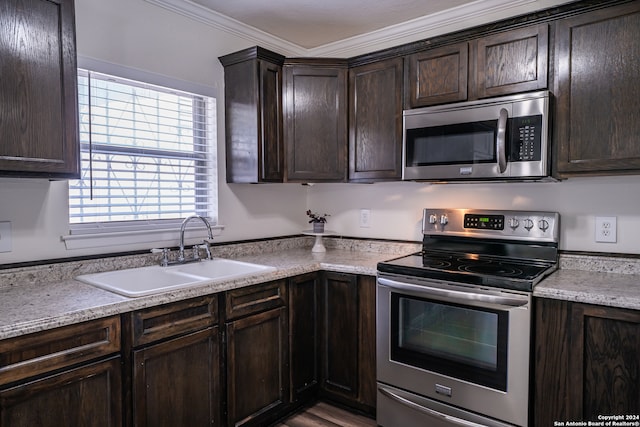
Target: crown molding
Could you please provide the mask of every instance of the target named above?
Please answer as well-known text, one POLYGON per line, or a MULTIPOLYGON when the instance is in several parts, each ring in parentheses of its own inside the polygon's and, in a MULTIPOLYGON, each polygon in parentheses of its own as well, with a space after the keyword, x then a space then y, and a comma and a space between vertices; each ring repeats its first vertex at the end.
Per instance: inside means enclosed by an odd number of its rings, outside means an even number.
MULTIPOLYGON (((538 0, 478 0, 477 1, 418 18, 378 30, 307 50, 310 56, 341 55, 348 57, 385 48, 429 38, 492 22, 517 15, 523 9, 532 4, 538 3, 538 0)), ((532 11, 530 6, 527 11, 532 11)))
POLYGON ((286 56, 308 56, 308 49, 274 36, 268 33, 202 6, 189 0, 145 0, 145 1, 217 29, 259 45, 264 48, 275 51, 286 56))
POLYGON ((555 4, 564 3, 573 0, 480 0, 371 32, 313 48, 308 49, 272 35, 188 0, 145 0, 145 1, 244 39, 268 49, 278 52, 286 56, 313 57, 333 56, 345 58, 391 46, 419 40, 495 21, 546 7, 550 3, 555 4))

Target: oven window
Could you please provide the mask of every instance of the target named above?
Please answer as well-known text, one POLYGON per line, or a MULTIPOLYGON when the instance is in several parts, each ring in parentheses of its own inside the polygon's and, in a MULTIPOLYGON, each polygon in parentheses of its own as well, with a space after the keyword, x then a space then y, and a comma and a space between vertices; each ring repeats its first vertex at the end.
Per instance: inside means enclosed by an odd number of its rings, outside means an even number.
POLYGON ((436 301, 392 293, 392 342, 391 359, 414 366, 501 390, 506 391, 506 367, 508 316, 507 312, 436 301))
POLYGON ((497 120, 468 123, 415 129, 407 129, 406 134, 407 166, 420 166, 458 164, 491 163, 496 162, 496 138, 497 120))

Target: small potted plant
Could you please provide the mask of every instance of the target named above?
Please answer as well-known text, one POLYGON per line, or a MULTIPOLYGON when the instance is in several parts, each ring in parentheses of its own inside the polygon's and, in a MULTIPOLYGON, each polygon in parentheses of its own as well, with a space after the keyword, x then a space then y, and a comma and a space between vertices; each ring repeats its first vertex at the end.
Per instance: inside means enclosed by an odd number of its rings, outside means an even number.
POLYGON ((327 221, 326 217, 331 215, 325 213, 321 214, 315 213, 310 210, 307 210, 306 213, 309 218, 310 218, 309 223, 313 224, 313 233, 324 233, 324 226, 327 221))

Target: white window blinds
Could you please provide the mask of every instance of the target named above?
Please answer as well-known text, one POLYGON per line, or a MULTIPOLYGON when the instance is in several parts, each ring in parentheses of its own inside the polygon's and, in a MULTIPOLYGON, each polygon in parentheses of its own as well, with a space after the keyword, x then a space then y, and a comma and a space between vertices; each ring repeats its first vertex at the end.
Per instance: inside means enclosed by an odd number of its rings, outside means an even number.
POLYGON ((143 223, 150 225, 181 219, 193 214, 205 216, 215 222, 217 218, 217 194, 215 144, 215 99, 169 89, 79 69, 78 84, 80 136, 82 157, 82 178, 69 184, 69 219, 72 224, 117 224, 129 226, 143 223))

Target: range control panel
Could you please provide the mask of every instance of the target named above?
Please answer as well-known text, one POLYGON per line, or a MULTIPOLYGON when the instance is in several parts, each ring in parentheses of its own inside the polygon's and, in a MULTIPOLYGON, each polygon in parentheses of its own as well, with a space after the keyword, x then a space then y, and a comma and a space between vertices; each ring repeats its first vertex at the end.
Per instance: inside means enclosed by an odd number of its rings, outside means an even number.
POLYGON ((471 214, 464 214, 464 228, 486 229, 499 230, 504 230, 504 215, 493 215, 471 214))
POLYGON ((454 209, 424 209, 423 216, 423 235, 440 235, 498 239, 505 239, 547 242, 558 242, 560 217, 558 213, 538 211, 488 210, 454 209))

